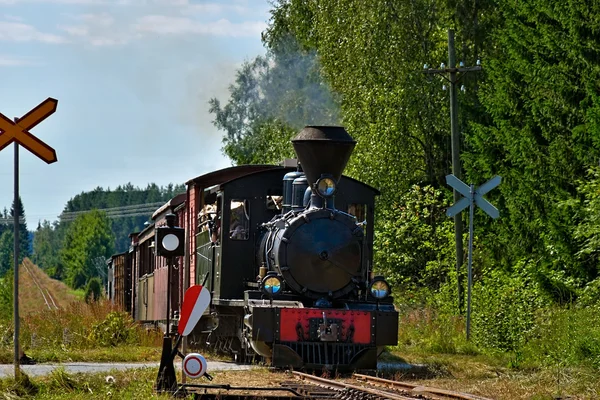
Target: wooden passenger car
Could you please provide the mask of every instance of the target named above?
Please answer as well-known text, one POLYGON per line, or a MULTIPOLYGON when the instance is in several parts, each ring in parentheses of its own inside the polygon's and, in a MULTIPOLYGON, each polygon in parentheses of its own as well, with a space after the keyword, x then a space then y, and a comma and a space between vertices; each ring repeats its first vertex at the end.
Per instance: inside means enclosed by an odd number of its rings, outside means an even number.
POLYGON ((113 255, 108 261, 108 275, 107 294, 109 299, 122 311, 131 312, 132 298, 132 258, 128 251, 120 254, 113 255))

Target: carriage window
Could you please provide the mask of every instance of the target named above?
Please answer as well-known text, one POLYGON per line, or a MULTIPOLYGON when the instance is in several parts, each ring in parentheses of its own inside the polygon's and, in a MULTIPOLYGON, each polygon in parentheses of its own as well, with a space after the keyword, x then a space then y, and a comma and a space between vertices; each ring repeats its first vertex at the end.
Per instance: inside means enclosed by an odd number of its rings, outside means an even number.
POLYGON ((365 204, 350 204, 348 207, 348 213, 352 215, 356 216, 358 224, 359 223, 361 223, 365 222, 366 224, 367 212, 367 205, 365 204))
POLYGON ((230 217, 230 239, 235 240, 249 240, 249 227, 250 225, 248 207, 248 200, 232 200, 230 207, 231 212, 230 217))

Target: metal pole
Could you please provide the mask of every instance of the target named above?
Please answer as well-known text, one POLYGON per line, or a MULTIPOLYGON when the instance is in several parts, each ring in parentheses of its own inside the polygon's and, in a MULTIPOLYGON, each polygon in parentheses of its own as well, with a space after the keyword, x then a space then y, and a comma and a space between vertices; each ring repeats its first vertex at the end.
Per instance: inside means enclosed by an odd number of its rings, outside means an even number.
MULTIPOLYGON (((452 169, 453 173, 458 179, 462 179, 460 156, 460 133, 458 127, 458 117, 457 94, 456 86, 457 80, 454 39, 454 31, 450 29, 448 32, 448 42, 450 81, 450 99, 451 133, 452 169)), ((463 287, 460 273, 463 265, 463 227, 461 214, 457 213, 454 217, 455 229, 456 268, 457 275, 458 305, 460 314, 463 308, 463 287)), ((454 190, 454 203, 460 200, 461 196, 457 190, 454 190)))
POLYGON ((467 312, 466 331, 467 341, 470 340, 470 329, 471 307, 472 274, 472 263, 473 243, 474 229, 473 224, 475 204, 474 199, 475 191, 474 186, 472 183, 470 186, 470 197, 469 220, 469 231, 468 254, 468 272, 467 305, 467 312))
MULTIPOLYGON (((14 368, 15 380, 20 376, 20 369, 19 364, 20 360, 19 343, 20 326, 19 317, 19 292, 18 288, 19 276, 19 213, 18 205, 19 197, 19 145, 15 140, 14 147, 14 205, 13 209, 14 213, 14 274, 13 289, 14 321, 14 368)), ((15 122, 17 122, 18 118, 15 118, 15 122)))
POLYGON ((170 336, 170 331, 169 327, 170 323, 170 308, 171 298, 170 300, 171 294, 171 267, 173 259, 174 258, 169 256, 168 258, 167 256, 167 304, 166 327, 165 334, 166 336, 170 336))

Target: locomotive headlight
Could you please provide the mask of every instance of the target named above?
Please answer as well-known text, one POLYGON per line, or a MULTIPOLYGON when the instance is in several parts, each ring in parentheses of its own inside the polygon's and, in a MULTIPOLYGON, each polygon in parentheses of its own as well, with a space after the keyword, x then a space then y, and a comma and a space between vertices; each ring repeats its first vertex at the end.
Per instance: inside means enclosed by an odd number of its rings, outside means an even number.
POLYGON ((377 275, 372 281, 370 285, 370 292, 373 297, 379 300, 383 299, 390 295, 391 291, 390 287, 383 277, 377 275))
POLYGON ((283 287, 281 278, 277 275, 273 274, 268 274, 263 279, 261 283, 261 288, 264 294, 270 297, 279 294, 282 290, 283 287))
POLYGON ((323 197, 330 197, 335 193, 336 189, 336 184, 335 180, 329 177, 321 177, 316 183, 317 192, 323 197))

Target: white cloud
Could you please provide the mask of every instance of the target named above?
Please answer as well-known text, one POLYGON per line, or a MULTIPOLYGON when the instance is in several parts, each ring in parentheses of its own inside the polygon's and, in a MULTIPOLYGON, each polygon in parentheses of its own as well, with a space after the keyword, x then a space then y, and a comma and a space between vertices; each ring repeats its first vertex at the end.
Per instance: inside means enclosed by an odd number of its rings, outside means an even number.
POLYGON ((88 43, 94 46, 112 46, 124 44, 128 42, 129 37, 122 32, 122 27, 117 26, 115 18, 107 12, 94 14, 83 14, 73 17, 79 24, 73 25, 59 25, 58 28, 66 33, 74 39, 80 40, 88 43))
POLYGON ((5 55, 0 55, 0 67, 12 67, 23 66, 34 65, 36 64, 33 60, 29 58, 9 56, 5 55))
POLYGON ((233 23, 226 19, 222 19, 212 22, 202 22, 196 21, 190 18, 159 15, 148 15, 138 19, 134 26, 135 31, 141 33, 170 34, 199 34, 217 36, 242 37, 247 36, 258 36, 266 27, 266 23, 255 21, 246 21, 238 23, 233 23))
POLYGON ((55 44, 67 42, 65 38, 61 36, 49 33, 39 32, 34 26, 19 22, 0 21, 0 41, 29 42, 34 41, 55 44))
POLYGON ((111 2, 110 0, 0 0, 0 5, 16 5, 34 3, 60 4, 75 5, 105 4, 110 4, 111 2))

